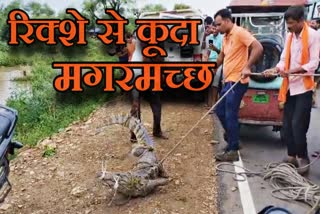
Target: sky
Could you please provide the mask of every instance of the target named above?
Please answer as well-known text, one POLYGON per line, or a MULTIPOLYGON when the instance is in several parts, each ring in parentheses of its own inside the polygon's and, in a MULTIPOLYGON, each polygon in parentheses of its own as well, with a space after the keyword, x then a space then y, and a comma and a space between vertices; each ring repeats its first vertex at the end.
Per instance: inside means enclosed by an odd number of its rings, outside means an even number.
MULTIPOLYGON (((136 0, 138 7, 140 8, 147 4, 161 4, 167 8, 168 10, 173 9, 174 4, 179 3, 181 3, 189 5, 195 9, 200 9, 203 13, 211 16, 217 11, 225 7, 229 4, 230 0, 136 0)), ((27 3, 33 1, 41 3, 47 3, 49 6, 57 11, 59 11, 67 7, 71 7, 80 10, 83 0, 28 0, 22 0, 22 2, 27 3)), ((1 1, 5 1, 9 2, 13 0, 0 0, 1 3, 1 1)))

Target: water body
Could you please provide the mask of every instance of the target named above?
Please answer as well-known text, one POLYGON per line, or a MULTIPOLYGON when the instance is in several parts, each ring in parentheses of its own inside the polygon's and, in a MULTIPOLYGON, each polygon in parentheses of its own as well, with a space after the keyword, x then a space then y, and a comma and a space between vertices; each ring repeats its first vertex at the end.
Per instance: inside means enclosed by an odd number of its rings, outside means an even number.
POLYGON ((8 98, 20 90, 30 90, 30 84, 26 81, 13 81, 17 78, 21 78, 28 74, 28 72, 26 68, 20 67, 0 67, 0 104, 5 105, 8 98))

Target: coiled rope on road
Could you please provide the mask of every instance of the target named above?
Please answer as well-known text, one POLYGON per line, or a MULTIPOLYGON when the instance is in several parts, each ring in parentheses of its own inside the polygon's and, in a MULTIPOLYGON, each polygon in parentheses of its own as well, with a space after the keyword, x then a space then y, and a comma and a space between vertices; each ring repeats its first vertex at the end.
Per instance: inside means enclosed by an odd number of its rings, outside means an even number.
POLYGON ((310 164, 304 167, 298 168, 291 164, 283 163, 272 163, 265 166, 265 170, 259 172, 255 172, 243 167, 230 163, 222 163, 218 164, 215 168, 217 172, 229 173, 234 175, 234 180, 239 181, 245 181, 247 177, 256 176, 260 176, 265 180, 269 180, 270 184, 274 189, 271 193, 273 197, 282 200, 291 200, 300 201, 305 203, 312 207, 308 214, 313 214, 317 212, 320 208, 320 187, 302 176, 296 170, 309 167, 320 159, 320 153, 317 158, 313 160, 310 164), (224 169, 222 168, 226 166, 241 168, 244 172, 237 173, 237 172, 230 170, 224 169), (236 178, 238 177, 243 179, 236 178))

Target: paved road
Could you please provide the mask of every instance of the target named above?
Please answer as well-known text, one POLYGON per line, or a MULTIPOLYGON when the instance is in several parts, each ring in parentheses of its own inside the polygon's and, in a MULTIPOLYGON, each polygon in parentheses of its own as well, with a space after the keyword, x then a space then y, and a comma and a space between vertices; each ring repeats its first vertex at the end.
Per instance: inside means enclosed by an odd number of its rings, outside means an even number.
MULTIPOLYGON (((241 127, 241 142, 242 146, 241 155, 244 167, 257 171, 262 170, 265 165, 270 162, 281 161, 286 154, 286 146, 281 143, 279 133, 272 132, 271 127, 241 127)), ((265 207, 269 205, 279 206, 287 209, 294 214, 300 214, 307 213, 310 207, 302 203, 289 201, 291 202, 276 199, 271 196, 272 189, 268 182, 263 180, 261 177, 249 177, 248 181, 250 188, 256 213, 260 211, 265 207)), ((239 190, 233 191, 233 187, 238 187, 238 183, 234 181, 232 175, 228 174, 219 174, 220 184, 221 184, 220 193, 220 213, 231 214, 253 213, 255 212, 250 212, 248 208, 244 213, 239 190)), ((309 153, 311 159, 311 154, 315 151, 320 150, 320 145, 319 141, 320 133, 320 108, 314 108, 312 111, 312 118, 310 128, 308 133, 309 153)), ((308 178, 314 183, 320 185, 320 160, 312 166, 308 178)), ((245 191, 242 201, 250 201, 250 191, 245 191)), ((320 92, 318 92, 318 102, 320 107, 320 92)))

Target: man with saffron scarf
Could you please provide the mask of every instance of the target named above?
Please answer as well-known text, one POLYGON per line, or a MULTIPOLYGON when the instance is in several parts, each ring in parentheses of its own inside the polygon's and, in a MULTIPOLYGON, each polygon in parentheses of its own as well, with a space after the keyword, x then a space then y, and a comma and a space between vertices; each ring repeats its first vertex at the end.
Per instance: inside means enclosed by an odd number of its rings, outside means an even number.
POLYGON ((284 49, 280 61, 276 67, 277 68, 269 69, 264 72, 266 76, 270 76, 270 74, 279 73, 283 78, 283 82, 279 92, 279 95, 278 99, 281 105, 284 105, 283 131, 284 135, 284 140, 287 146, 288 157, 284 158, 284 162, 293 164, 297 167, 300 174, 306 174, 309 170, 309 165, 310 161, 308 156, 307 141, 307 132, 309 127, 312 105, 312 99, 314 84, 314 77, 312 76, 317 68, 319 63, 319 57, 320 45, 318 41, 318 36, 316 31, 309 27, 304 18, 304 8, 300 6, 292 6, 285 12, 285 19, 290 32, 287 36, 284 49), (309 74, 309 76, 295 76, 290 74, 309 74))

